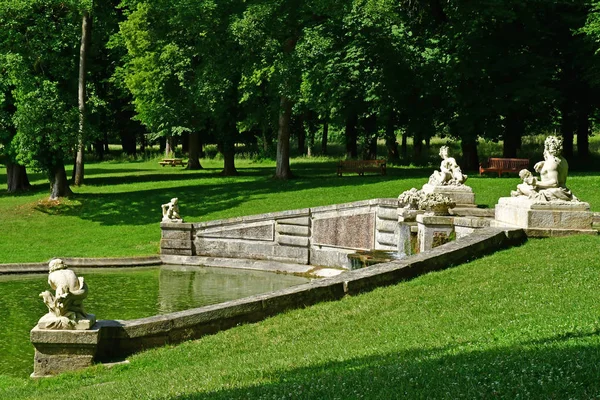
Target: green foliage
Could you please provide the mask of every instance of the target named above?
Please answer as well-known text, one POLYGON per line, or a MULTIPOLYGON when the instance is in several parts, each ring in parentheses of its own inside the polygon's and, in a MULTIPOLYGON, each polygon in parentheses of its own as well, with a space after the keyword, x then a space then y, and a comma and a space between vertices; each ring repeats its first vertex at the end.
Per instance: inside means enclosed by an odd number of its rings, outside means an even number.
POLYGON ((48 172, 57 164, 62 162, 73 146, 76 132, 78 47, 80 38, 80 16, 83 9, 90 6, 87 2, 73 1, 49 1, 29 0, 3 2, 0 8, 0 23, 4 28, 0 32, 0 57, 2 73, 0 85, 1 97, 4 101, 1 128, 4 133, 0 136, 6 152, 17 162, 48 172))

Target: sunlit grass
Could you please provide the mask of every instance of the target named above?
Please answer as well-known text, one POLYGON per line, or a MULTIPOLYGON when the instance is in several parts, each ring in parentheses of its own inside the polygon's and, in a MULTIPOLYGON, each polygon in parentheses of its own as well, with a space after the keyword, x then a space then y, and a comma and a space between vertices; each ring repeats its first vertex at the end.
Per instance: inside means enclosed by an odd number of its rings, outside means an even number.
POLYGON ((530 241, 524 245, 459 266, 365 294, 286 313, 255 324, 242 326, 194 341, 144 352, 130 358, 131 364, 108 369, 99 366, 86 371, 35 382, 22 379, 0 378, 0 398, 132 398, 272 399, 295 398, 309 399, 468 398, 521 398, 590 399, 600 397, 600 320, 598 288, 600 284, 600 243, 597 237, 581 236, 530 241))
MULTIPOLYGON (((272 180, 275 164, 271 161, 238 160, 237 165, 240 175, 235 177, 221 177, 222 162, 217 160, 203 160, 204 171, 187 171, 180 167, 162 167, 154 160, 131 162, 117 162, 89 163, 86 167, 85 185, 73 188, 75 196, 56 204, 48 202, 48 184, 43 176, 32 174, 33 191, 16 196, 0 193, 0 222, 2 229, 0 240, 0 263, 45 261, 53 257, 96 257, 150 255, 159 253, 161 205, 173 197, 179 197, 181 214, 186 221, 195 222, 377 198, 396 198, 402 191, 425 184, 434 167, 411 167, 389 166, 387 176, 373 175, 362 177, 352 174, 337 178, 335 158, 318 157, 292 159, 292 168, 298 178, 288 181, 272 180)), ((467 182, 476 194, 476 202, 485 207, 493 207, 500 197, 507 196, 520 180, 515 176, 499 178, 490 175, 482 177, 472 174, 467 182)), ((600 192, 595 189, 600 185, 600 177, 592 173, 573 173, 568 183, 573 192, 582 199, 589 202, 594 210, 600 210, 600 192)), ((0 175, 0 185, 5 184, 6 175, 0 175)))

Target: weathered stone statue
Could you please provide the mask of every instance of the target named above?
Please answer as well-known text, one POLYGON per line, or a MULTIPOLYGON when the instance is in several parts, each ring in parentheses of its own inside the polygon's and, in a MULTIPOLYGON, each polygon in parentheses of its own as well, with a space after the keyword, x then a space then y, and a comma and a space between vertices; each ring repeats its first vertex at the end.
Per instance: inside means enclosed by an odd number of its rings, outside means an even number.
POLYGON ((440 166, 440 170, 435 172, 431 175, 427 184, 423 185, 422 190, 425 193, 440 194, 452 200, 457 207, 475 207, 475 196, 471 187, 464 184, 468 176, 463 174, 455 159, 448 155, 449 146, 442 146, 439 153, 442 159, 440 166))
POLYGON ((439 185, 462 185, 467 180, 467 176, 463 174, 455 159, 453 157, 449 157, 448 153, 449 149, 447 146, 441 146, 439 154, 442 159, 439 172, 437 170, 430 176, 428 184, 436 186, 439 185))
POLYGON ((590 210, 590 205, 576 198, 566 186, 568 171, 568 162, 561 157, 562 145, 562 140, 555 136, 548 136, 544 143, 544 160, 535 164, 534 170, 539 173, 539 178, 527 170, 521 170, 519 174, 522 182, 517 185, 517 189, 511 192, 511 197, 503 197, 499 199, 495 209, 495 218, 491 226, 512 226, 526 229, 528 235, 540 237, 581 233, 598 234, 592 227, 593 221, 593 214, 590 210))
POLYGON ((45 291, 39 294, 48 308, 49 312, 40 319, 38 323, 38 329, 68 330, 84 330, 89 329, 95 324, 95 315, 86 313, 83 307, 83 300, 88 296, 88 288, 82 277, 77 277, 73 271, 67 268, 66 264, 60 259, 52 259, 49 264, 49 273, 48 282, 55 292, 54 296, 50 291, 45 291))
POLYGON ((398 198, 399 207, 409 211, 421 211, 435 215, 447 215, 449 208, 455 207, 456 203, 450 198, 439 193, 427 193, 421 190, 417 190, 415 187, 402 193, 398 198))
POLYGON ((162 222, 183 222, 183 219, 180 217, 178 203, 178 198, 172 198, 170 202, 165 204, 161 204, 162 214, 162 222))
POLYGON ((562 147, 562 140, 555 136, 550 136, 546 138, 544 145, 544 160, 535 164, 534 170, 540 174, 540 178, 535 178, 531 172, 527 170, 522 170, 519 174, 523 182, 517 186, 517 190, 511 192, 512 197, 524 196, 537 201, 560 201, 577 202, 579 201, 566 186, 566 182, 568 173, 568 165, 567 160, 561 157, 562 147))

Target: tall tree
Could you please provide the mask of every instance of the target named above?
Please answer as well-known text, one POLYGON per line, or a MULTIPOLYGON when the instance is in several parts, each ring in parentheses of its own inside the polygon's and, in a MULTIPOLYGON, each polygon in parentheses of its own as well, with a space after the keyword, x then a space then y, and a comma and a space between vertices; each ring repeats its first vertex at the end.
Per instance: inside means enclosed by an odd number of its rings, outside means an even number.
POLYGON ((86 64, 91 32, 91 26, 92 22, 90 16, 90 12, 85 10, 82 17, 81 40, 79 58, 78 94, 78 108, 79 114, 78 137, 77 150, 74 175, 74 185, 79 186, 83 183, 84 175, 84 161, 85 141, 86 117, 86 77, 87 69, 86 64))
POLYGON ((0 57, 3 61, 4 89, 10 93, 13 108, 9 117, 14 129, 14 135, 10 142, 11 151, 17 163, 46 172, 51 184, 51 198, 55 199, 72 194, 66 176, 64 164, 71 154, 76 142, 77 122, 77 104, 76 100, 77 86, 77 44, 79 40, 79 23, 83 10, 90 7, 84 1, 22 0, 3 2, 0 13, 3 28, 0 32, 0 57))

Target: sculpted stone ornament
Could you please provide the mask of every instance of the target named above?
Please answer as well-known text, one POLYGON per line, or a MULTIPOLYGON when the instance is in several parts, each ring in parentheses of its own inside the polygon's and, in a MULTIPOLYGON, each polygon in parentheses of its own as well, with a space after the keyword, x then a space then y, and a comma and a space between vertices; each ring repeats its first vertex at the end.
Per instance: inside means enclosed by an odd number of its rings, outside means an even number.
POLYGON ((434 186, 445 185, 454 186, 463 185, 467 179, 467 175, 462 174, 462 172, 456 161, 453 157, 449 157, 448 153, 449 149, 448 146, 441 146, 439 154, 442 159, 439 172, 437 170, 430 176, 428 184, 434 186))
POLYGON ((96 321, 95 315, 86 313, 83 307, 83 300, 88 296, 88 288, 83 277, 77 277, 75 273, 67 267, 61 259, 52 259, 49 264, 49 273, 48 282, 55 292, 54 296, 50 291, 41 292, 40 296, 48 308, 49 312, 40 319, 37 326, 39 329, 60 330, 86 330, 91 328, 96 321))
POLYGON ((400 194, 398 198, 399 207, 402 208, 412 210, 419 210, 419 204, 421 197, 423 193, 415 188, 411 189, 406 191, 400 194))
POLYGON ((178 198, 172 198, 170 202, 161 205, 162 213, 162 222, 181 223, 183 222, 183 219, 180 217, 178 203, 178 198))
POLYGON ((566 182, 568 173, 568 165, 567 160, 561 157, 562 147, 562 140, 555 136, 550 136, 546 138, 544 145, 544 160, 535 164, 534 171, 540 174, 539 178, 534 177, 530 171, 526 170, 521 170, 519 175, 522 180, 521 184, 517 185, 517 190, 511 192, 511 197, 526 197, 532 200, 543 202, 580 202, 566 186, 566 182))
POLYGON ((440 215, 448 215, 448 210, 456 206, 456 203, 450 198, 439 193, 427 193, 421 190, 417 190, 415 187, 402 193, 398 199, 399 207, 411 211, 423 211, 427 214, 440 215))

